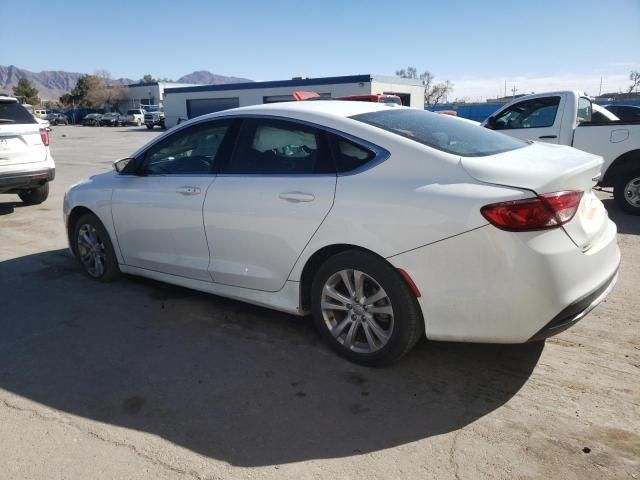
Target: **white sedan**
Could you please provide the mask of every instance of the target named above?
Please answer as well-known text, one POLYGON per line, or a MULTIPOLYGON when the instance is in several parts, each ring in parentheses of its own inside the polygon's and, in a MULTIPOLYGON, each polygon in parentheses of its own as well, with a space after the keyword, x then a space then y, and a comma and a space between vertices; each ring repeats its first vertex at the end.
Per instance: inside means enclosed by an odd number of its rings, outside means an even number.
POLYGON ((366 365, 384 365, 406 354, 423 335, 432 340, 513 343, 542 339, 572 325, 598 304, 614 286, 620 258, 615 226, 592 191, 600 173, 602 158, 567 147, 524 142, 444 115, 375 103, 339 101, 321 101, 273 104, 240 108, 198 117, 180 125, 115 164, 114 172, 96 175, 71 187, 64 198, 64 217, 72 251, 89 277, 105 281, 114 279, 121 271, 301 315, 312 313, 316 326, 332 347, 348 359, 366 365))

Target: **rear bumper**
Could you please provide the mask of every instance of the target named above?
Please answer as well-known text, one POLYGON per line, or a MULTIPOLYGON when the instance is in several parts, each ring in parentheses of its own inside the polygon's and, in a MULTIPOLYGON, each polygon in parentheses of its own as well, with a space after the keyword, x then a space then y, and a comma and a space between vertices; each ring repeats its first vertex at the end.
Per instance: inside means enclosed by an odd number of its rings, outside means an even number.
POLYGON ((531 342, 540 341, 560 333, 574 325, 587 315, 603 301, 613 289, 617 281, 618 275, 616 271, 616 274, 593 292, 587 295, 566 308, 532 337, 527 341, 531 342))
POLYGON ((606 229, 589 250, 582 252, 561 229, 515 234, 487 226, 388 259, 394 266, 407 272, 423 295, 418 299, 425 321, 425 331, 428 338, 438 340, 495 343, 524 343, 542 335, 558 334, 561 327, 568 327, 582 318, 601 300, 598 293, 608 292, 607 287, 613 285, 620 261, 620 252, 617 244, 615 223, 608 221, 606 229))
POLYGON ((0 193, 4 193, 28 189, 37 187, 47 182, 54 180, 55 176, 55 168, 48 168, 34 171, 22 172, 13 172, 6 174, 0 174, 0 193))

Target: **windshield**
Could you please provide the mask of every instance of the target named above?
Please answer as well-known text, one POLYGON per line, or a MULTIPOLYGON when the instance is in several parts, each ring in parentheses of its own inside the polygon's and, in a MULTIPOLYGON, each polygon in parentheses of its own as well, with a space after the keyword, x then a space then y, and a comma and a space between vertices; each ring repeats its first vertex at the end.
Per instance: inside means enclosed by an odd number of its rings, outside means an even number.
POLYGON ((526 146, 525 142, 476 125, 461 121, 454 117, 446 115, 440 115, 426 111, 407 108, 379 111, 356 115, 350 118, 385 130, 447 153, 471 157, 492 155, 517 149, 526 146))
POLYGON ((127 115, 133 115, 141 113, 138 111, 140 110, 128 110, 127 113, 127 115))
POLYGON ((146 106, 142 108, 144 108, 145 112, 150 113, 156 112, 159 111, 159 107, 157 106, 146 106))
POLYGON ((380 103, 384 103, 402 105, 402 103, 399 97, 395 96, 382 96, 380 99, 380 103))

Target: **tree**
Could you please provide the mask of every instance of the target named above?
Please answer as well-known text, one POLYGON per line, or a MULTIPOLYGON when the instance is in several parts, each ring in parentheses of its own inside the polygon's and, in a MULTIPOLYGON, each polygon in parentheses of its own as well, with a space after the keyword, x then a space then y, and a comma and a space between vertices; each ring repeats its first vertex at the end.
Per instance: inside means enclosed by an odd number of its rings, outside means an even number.
POLYGON ((85 108, 102 109, 107 104, 111 106, 116 107, 122 99, 123 95, 123 87, 118 85, 114 85, 107 71, 99 71, 92 75, 81 75, 71 93, 60 96, 60 102, 66 105, 73 105, 85 108))
POLYGON ((635 90, 640 86, 640 71, 631 71, 629 77, 629 78, 632 83, 628 90, 628 93, 632 93, 635 90))
POLYGON ((420 80, 425 88, 425 105, 430 106, 434 106, 446 102, 447 98, 453 91, 453 83, 448 80, 447 81, 435 84, 434 82, 435 78, 429 71, 425 71, 419 74, 416 68, 411 66, 404 69, 396 70, 396 75, 402 78, 416 79, 420 80))
POLYGON ((172 82, 174 81, 166 77, 159 78, 155 78, 150 74, 145 74, 141 80, 140 78, 139 83, 148 84, 150 84, 160 82, 172 82))
POLYGON ((13 89, 13 93, 15 97, 20 99, 21 102, 26 103, 32 105, 39 105, 40 103, 39 92, 27 78, 23 78, 18 81, 18 83, 13 89))

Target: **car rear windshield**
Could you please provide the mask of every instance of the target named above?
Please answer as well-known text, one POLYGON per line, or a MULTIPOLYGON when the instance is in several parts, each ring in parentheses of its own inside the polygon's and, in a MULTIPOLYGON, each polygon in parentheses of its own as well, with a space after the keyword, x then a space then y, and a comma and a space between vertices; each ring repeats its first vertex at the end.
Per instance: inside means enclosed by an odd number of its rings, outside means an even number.
POLYGON ((388 131, 444 152, 462 156, 488 156, 513 150, 524 147, 527 143, 451 116, 436 114, 422 110, 406 109, 378 111, 355 115, 350 118, 388 131))
POLYGON ((36 119, 20 104, 14 101, 0 101, 0 124, 32 124, 37 123, 36 119))

